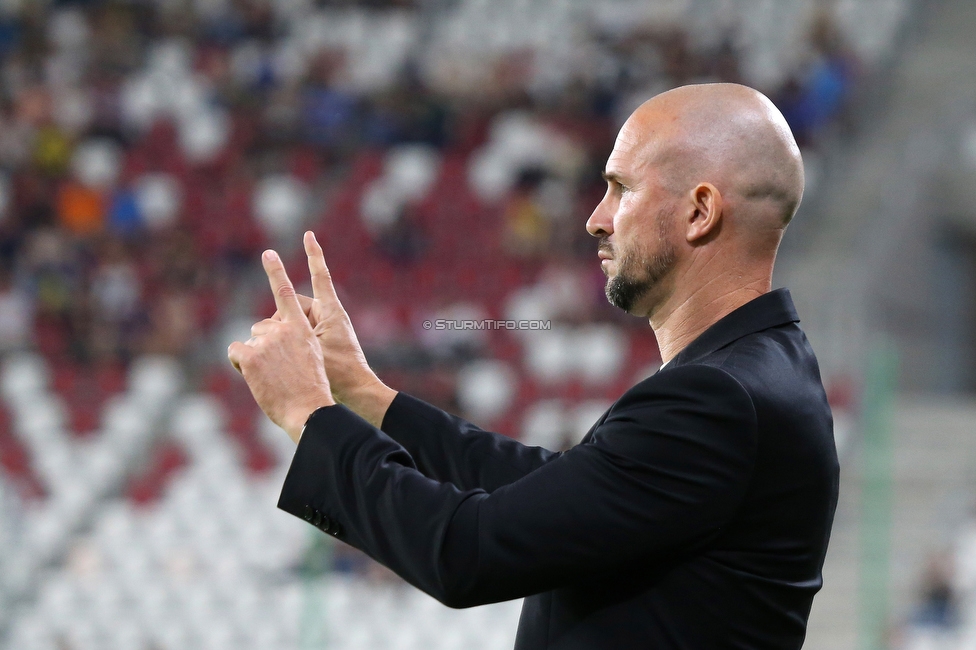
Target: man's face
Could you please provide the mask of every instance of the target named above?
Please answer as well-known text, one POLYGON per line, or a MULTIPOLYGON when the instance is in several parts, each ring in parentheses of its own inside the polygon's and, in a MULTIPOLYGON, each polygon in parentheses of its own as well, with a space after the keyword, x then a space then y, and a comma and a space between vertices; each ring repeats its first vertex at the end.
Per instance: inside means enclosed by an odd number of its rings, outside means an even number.
POLYGON ((674 238, 676 206, 676 198, 663 181, 660 170, 652 166, 646 147, 639 139, 632 119, 622 128, 607 164, 605 175, 608 185, 607 193, 586 223, 589 234, 600 238, 599 247, 602 269, 607 277, 606 294, 611 304, 635 315, 650 316, 667 296, 670 276, 677 263, 678 249, 674 238))

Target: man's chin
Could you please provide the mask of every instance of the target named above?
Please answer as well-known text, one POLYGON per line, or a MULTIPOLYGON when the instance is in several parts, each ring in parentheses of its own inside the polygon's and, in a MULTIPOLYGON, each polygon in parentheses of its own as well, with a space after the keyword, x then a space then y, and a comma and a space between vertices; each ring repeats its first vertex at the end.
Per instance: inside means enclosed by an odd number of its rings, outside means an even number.
POLYGON ((609 277, 605 286, 605 293, 610 304, 628 313, 634 313, 634 309, 638 304, 643 296, 646 292, 645 288, 636 286, 625 281, 614 275, 609 277))

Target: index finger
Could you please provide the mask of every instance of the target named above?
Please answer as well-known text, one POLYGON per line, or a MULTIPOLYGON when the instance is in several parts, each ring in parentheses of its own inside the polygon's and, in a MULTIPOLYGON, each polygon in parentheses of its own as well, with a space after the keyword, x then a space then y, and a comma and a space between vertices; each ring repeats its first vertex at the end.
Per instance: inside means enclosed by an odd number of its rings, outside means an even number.
POLYGON ((323 251, 312 231, 307 231, 304 236, 304 245, 308 260, 308 264, 313 291, 313 298, 325 302, 337 302, 338 300, 325 260, 323 251))
POLYGON ((281 320, 285 321, 306 318, 297 297, 296 292, 277 253, 272 250, 266 250, 262 256, 262 262, 273 292, 277 309, 281 316, 281 320))

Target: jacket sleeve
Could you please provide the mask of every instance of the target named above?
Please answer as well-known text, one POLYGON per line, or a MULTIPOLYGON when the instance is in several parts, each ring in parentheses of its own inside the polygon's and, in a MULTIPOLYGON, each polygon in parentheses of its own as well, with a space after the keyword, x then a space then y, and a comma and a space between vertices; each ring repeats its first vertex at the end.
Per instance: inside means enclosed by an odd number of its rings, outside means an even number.
POLYGON ((480 489, 490 492, 503 485, 516 481, 560 454, 538 447, 527 446, 503 435, 485 431, 470 423, 406 394, 398 393, 389 408, 382 423, 382 430, 409 453, 420 472, 436 481, 452 483, 463 490, 480 489))
POLYGON ((710 539, 731 519, 749 484, 756 453, 757 421, 750 397, 736 380, 720 369, 703 366, 684 366, 654 375, 621 398, 587 443, 574 447, 521 478, 494 490, 466 489, 422 475, 410 454, 392 439, 340 405, 317 411, 302 436, 278 504, 282 509, 312 521, 392 569, 410 583, 453 608, 506 600, 585 582, 638 562, 652 562, 710 539))

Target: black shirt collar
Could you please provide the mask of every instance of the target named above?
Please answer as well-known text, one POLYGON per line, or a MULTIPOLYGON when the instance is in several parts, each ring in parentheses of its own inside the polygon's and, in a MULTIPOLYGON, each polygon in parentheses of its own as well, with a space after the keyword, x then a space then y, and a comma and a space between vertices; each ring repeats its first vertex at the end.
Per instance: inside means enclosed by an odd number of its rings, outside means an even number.
POLYGON ((711 326, 687 346, 667 364, 667 368, 692 362, 727 345, 744 336, 770 328, 799 321, 789 290, 781 288, 762 295, 741 306, 725 316, 711 326))

